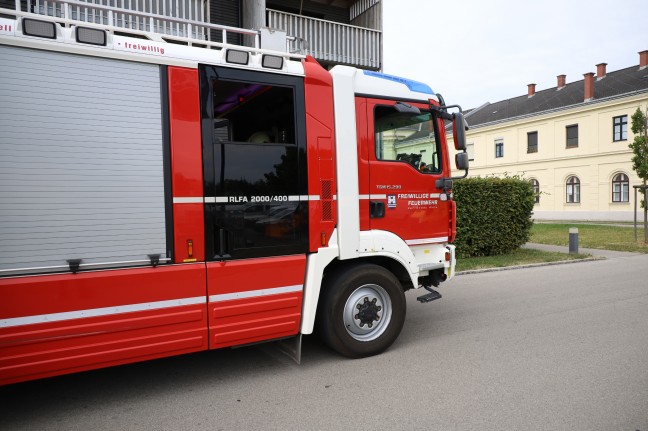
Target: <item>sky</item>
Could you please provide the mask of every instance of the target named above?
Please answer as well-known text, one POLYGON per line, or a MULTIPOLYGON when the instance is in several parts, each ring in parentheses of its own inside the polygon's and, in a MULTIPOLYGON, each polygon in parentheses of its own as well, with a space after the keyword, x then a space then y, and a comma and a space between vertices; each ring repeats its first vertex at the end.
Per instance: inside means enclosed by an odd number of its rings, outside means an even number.
POLYGON ((383 72, 424 82, 436 92, 442 94, 447 104, 460 104, 463 109, 476 108, 487 102, 495 102, 527 94, 527 84, 535 83, 537 92, 557 85, 557 75, 565 74, 567 83, 582 80, 584 73, 596 72, 596 64, 606 63, 609 72, 640 64, 638 52, 648 50, 648 0, 453 0, 383 0, 383 72))

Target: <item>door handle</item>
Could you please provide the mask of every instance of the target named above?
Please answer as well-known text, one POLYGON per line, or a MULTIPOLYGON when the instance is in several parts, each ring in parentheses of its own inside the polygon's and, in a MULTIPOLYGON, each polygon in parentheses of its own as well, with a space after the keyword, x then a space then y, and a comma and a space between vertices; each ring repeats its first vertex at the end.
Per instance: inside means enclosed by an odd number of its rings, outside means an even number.
POLYGON ((216 233, 217 239, 218 252, 214 259, 218 261, 222 261, 231 259, 231 255, 227 252, 229 249, 229 232, 223 228, 219 228, 216 233))
POLYGON ((370 218, 383 218, 385 215, 385 206, 384 202, 374 201, 370 201, 370 218))

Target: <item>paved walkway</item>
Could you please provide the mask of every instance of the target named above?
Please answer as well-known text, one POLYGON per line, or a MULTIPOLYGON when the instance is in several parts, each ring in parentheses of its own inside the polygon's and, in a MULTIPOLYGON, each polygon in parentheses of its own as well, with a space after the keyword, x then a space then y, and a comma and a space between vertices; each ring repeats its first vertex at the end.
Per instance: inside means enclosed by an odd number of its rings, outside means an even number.
MULTIPOLYGON (((585 248, 579 247, 579 253, 588 254, 597 257, 609 258, 626 257, 640 255, 641 253, 626 252, 585 248)), ((531 243, 527 243, 521 247, 523 248, 536 249, 538 250, 556 252, 569 253, 569 247, 565 246, 560 246, 531 243)))

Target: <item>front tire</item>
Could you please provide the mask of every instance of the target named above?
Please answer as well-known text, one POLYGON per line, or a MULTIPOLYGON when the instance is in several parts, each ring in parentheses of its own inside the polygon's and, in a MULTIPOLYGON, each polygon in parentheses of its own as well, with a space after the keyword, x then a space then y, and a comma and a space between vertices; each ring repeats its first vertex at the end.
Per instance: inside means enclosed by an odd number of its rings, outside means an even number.
POLYGON ((403 288, 394 275, 383 267, 372 264, 364 264, 357 266, 349 266, 327 276, 324 281, 323 293, 317 315, 319 332, 325 343, 340 354, 353 358, 367 357, 383 352, 396 340, 403 326, 406 312, 406 304, 403 288))

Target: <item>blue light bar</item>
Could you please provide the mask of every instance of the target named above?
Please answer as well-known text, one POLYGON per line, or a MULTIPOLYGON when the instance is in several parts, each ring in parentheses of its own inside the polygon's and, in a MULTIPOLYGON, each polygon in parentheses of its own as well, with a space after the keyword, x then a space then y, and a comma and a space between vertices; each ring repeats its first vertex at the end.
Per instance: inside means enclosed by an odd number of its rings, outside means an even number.
POLYGON ((365 75, 387 80, 399 83, 405 85, 411 91, 433 95, 435 94, 431 88, 427 84, 412 80, 392 75, 390 75, 378 72, 364 70, 366 71, 363 71, 365 75))

